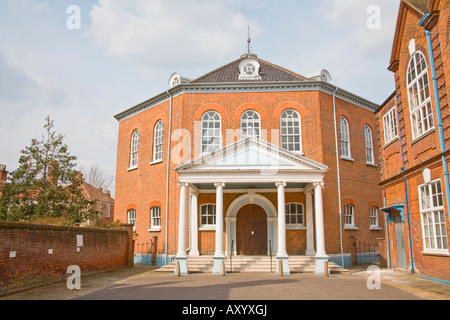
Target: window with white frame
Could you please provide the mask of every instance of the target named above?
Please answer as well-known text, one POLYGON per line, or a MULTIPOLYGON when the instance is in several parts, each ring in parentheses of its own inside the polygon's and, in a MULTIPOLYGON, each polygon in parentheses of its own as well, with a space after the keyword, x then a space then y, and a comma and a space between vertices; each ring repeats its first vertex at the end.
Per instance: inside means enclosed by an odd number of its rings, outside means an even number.
POLYGON ((412 129, 413 139, 416 139, 434 128, 434 124, 432 106, 429 79, 426 60, 422 52, 418 51, 412 57, 410 61, 407 73, 407 83, 412 129))
POLYGON ((164 131, 164 125, 163 121, 158 121, 158 122, 155 127, 154 132, 154 141, 153 160, 154 162, 163 160, 163 151, 164 131))
POLYGON ((216 225, 216 205, 214 204, 205 204, 200 207, 201 226, 211 226, 216 225))
POLYGON ((370 228, 377 228, 379 227, 378 212, 378 208, 376 207, 371 207, 370 210, 370 228))
POLYGON ((419 187, 420 207, 421 214, 424 249, 425 251, 434 252, 448 252, 447 228, 446 224, 444 204, 441 180, 437 180, 419 187))
POLYGON ((303 204, 295 203, 290 203, 285 206, 286 224, 286 225, 291 226, 303 226, 304 224, 304 209, 303 204))
POLYGON ((341 116, 340 121, 340 132, 341 152, 341 157, 349 159, 351 158, 350 139, 349 128, 349 124, 346 118, 341 116))
POLYGON ((386 144, 387 144, 394 140, 394 139, 398 138, 398 125, 397 118, 396 107, 394 107, 386 113, 383 118, 384 134, 385 145, 386 144))
POLYGON ((161 226, 161 208, 159 207, 152 207, 150 211, 150 220, 151 218, 150 224, 150 228, 153 230, 160 230, 161 226))
POLYGON ((139 131, 137 130, 135 130, 132 135, 131 144, 131 149, 130 164, 130 168, 137 168, 138 166, 139 145, 139 131))
POLYGON ((241 118, 241 134, 242 138, 253 137, 260 139, 261 122, 259 114, 256 111, 250 110, 244 113, 241 118))
POLYGON ((202 153, 210 153, 220 148, 221 146, 221 117, 217 112, 213 111, 209 111, 204 114, 202 118, 201 149, 202 153))
POLYGON ((344 206, 344 221, 345 227, 350 227, 350 228, 355 226, 354 221, 354 206, 349 204, 344 206))
POLYGON ((136 231, 136 210, 132 209, 128 211, 128 224, 133 225, 133 231, 136 231))
POLYGON ((297 111, 293 110, 285 110, 281 115, 281 144, 282 148, 288 151, 295 152, 302 152, 301 137, 301 119, 300 115, 297 111))
POLYGON ((372 164, 372 166, 375 162, 374 157, 373 140, 373 136, 371 128, 367 125, 366 125, 364 129, 365 142, 366 156, 366 163, 368 164, 372 164))

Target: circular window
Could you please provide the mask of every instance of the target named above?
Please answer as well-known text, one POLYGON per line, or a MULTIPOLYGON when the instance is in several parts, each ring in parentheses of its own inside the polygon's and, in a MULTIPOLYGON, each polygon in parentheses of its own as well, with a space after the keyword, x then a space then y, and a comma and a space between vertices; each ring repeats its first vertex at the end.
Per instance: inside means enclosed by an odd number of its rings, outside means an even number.
POLYGON ((252 63, 248 63, 244 66, 243 71, 244 73, 250 76, 254 74, 255 74, 256 70, 256 66, 252 63))

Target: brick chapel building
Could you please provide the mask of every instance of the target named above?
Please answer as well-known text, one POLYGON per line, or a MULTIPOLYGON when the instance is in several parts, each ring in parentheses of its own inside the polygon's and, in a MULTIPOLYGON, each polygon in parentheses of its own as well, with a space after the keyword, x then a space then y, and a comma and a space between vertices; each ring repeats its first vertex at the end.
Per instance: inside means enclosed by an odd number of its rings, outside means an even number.
POLYGON ((395 91, 380 108, 376 113, 379 134, 377 143, 381 161, 381 181, 388 227, 386 234, 390 267, 406 270, 414 274, 450 283, 449 223, 450 187, 447 163, 450 155, 450 110, 449 106, 450 86, 450 2, 441 0, 401 0, 389 70, 394 73, 396 86, 395 91))
POLYGON ((179 261, 183 274, 188 272, 188 258, 200 256, 209 257, 214 264, 213 273, 218 273, 225 256, 265 256, 272 254, 283 263, 284 272, 289 272, 289 256, 315 256, 317 274, 323 274, 324 261, 330 259, 340 264, 349 264, 355 239, 374 244, 384 236, 384 220, 378 216, 383 205, 380 189, 377 155, 375 111, 380 106, 331 84, 331 75, 325 70, 308 78, 258 58, 255 54, 245 54, 238 59, 194 80, 175 74, 170 79, 168 90, 117 115, 119 127, 115 213, 116 218, 134 225, 138 244, 158 237, 158 264, 168 263, 173 256, 179 261))

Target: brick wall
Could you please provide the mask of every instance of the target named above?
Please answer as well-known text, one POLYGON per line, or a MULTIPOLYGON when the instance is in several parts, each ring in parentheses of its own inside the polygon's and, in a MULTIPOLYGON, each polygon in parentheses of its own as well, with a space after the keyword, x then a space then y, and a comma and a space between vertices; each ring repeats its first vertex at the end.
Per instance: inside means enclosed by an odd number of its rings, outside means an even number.
POLYGON ((0 295, 13 292, 19 290, 66 280, 68 276, 66 272, 68 267, 74 265, 79 266, 83 275, 91 274, 133 266, 133 244, 131 227, 127 226, 122 230, 80 228, 14 223, 0 223, 0 295), (77 247, 77 236, 83 236, 83 247, 77 247))
MULTIPOLYGON (((378 140, 382 162, 381 183, 387 206, 405 204, 405 219, 404 228, 407 262, 410 271, 414 262, 414 273, 437 279, 450 280, 450 258, 445 250, 437 254, 427 252, 424 248, 422 218, 419 201, 419 186, 425 183, 422 172, 425 168, 431 169, 431 182, 440 178, 445 195, 444 173, 441 155, 435 97, 428 43, 424 28, 417 25, 422 16, 409 8, 401 21, 404 29, 395 52, 395 58, 399 62, 391 69, 395 73, 396 89, 398 100, 398 115, 399 127, 401 131, 400 138, 386 145, 384 139, 383 116, 396 104, 395 97, 386 102, 377 113, 377 124, 379 133, 378 140), (410 58, 409 46, 411 39, 415 39, 416 51, 420 51, 424 54, 427 65, 434 124, 435 128, 413 142, 410 110, 407 86, 407 71, 410 58), (402 151, 405 164, 402 171, 402 151)), ((425 27, 430 30, 437 79, 437 86, 444 133, 446 150, 450 150, 450 112, 448 103, 449 89, 446 84, 450 82, 450 59, 449 55, 450 47, 449 39, 450 5, 448 1, 440 1, 438 11, 433 12, 425 27), (439 16, 434 15, 439 11, 439 16)), ((391 256, 391 264, 393 268, 399 267, 398 263, 397 242, 394 224, 388 224, 389 241, 388 246, 391 256)), ((444 196, 444 201, 447 235, 450 234, 450 229, 448 221, 447 203, 448 199, 444 196)), ((449 151, 444 153, 449 162, 449 151)))

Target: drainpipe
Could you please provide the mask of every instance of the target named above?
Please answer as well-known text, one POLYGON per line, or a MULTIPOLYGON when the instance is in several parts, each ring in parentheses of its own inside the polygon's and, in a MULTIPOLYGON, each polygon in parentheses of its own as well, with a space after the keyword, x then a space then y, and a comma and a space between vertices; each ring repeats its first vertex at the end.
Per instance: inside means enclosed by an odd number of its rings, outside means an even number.
MULTIPOLYGON (((408 224, 410 251, 411 264, 412 272, 413 276, 415 273, 414 260, 412 242, 411 230, 410 223, 409 202, 407 183, 407 180, 405 176, 403 176, 405 192, 406 207, 408 224)), ((402 134, 400 120, 400 116, 398 100, 398 95, 396 91, 396 101, 397 119, 401 149, 402 159, 402 166, 401 171, 404 172, 405 168, 404 151, 403 147, 402 134)))
POLYGON ((340 160, 338 144, 338 133, 337 128, 336 109, 335 96, 338 90, 339 90, 336 86, 336 90, 333 93, 333 102, 334 122, 335 136, 336 152, 337 172, 338 194, 339 215, 340 227, 340 241, 341 253, 342 267, 345 267, 344 260, 343 241, 342 218, 342 209, 341 190, 340 167, 340 160))
POLYGON ((170 103, 169 127, 169 134, 168 136, 169 140, 168 145, 167 166, 166 189, 166 224, 165 231, 166 235, 165 244, 165 263, 167 266, 168 262, 168 233, 169 211, 169 187, 170 173, 171 151, 171 147, 172 125, 172 120, 173 102, 173 98, 170 92, 168 90, 167 93, 169 95, 170 103))
MULTIPOLYGON (((385 213, 385 221, 386 231, 387 241, 388 259, 388 269, 391 269, 391 258, 390 245, 389 228, 388 215, 386 211, 385 213)), ((387 207, 386 190, 384 190, 384 201, 385 207, 387 207)))
MULTIPOLYGON (((437 114, 439 133, 441 149, 442 157, 442 163, 444 172, 445 184, 447 203, 447 208, 449 216, 449 226, 450 224, 450 186, 448 166, 446 158, 444 154, 446 151, 444 137, 442 120, 440 106, 439 95, 437 83, 437 78, 434 60, 433 48, 432 46, 431 33, 428 29, 424 29, 427 38, 429 55, 431 66, 435 100, 437 114)), ((422 26, 423 22, 430 14, 426 14, 419 24, 419 26, 422 26)))

